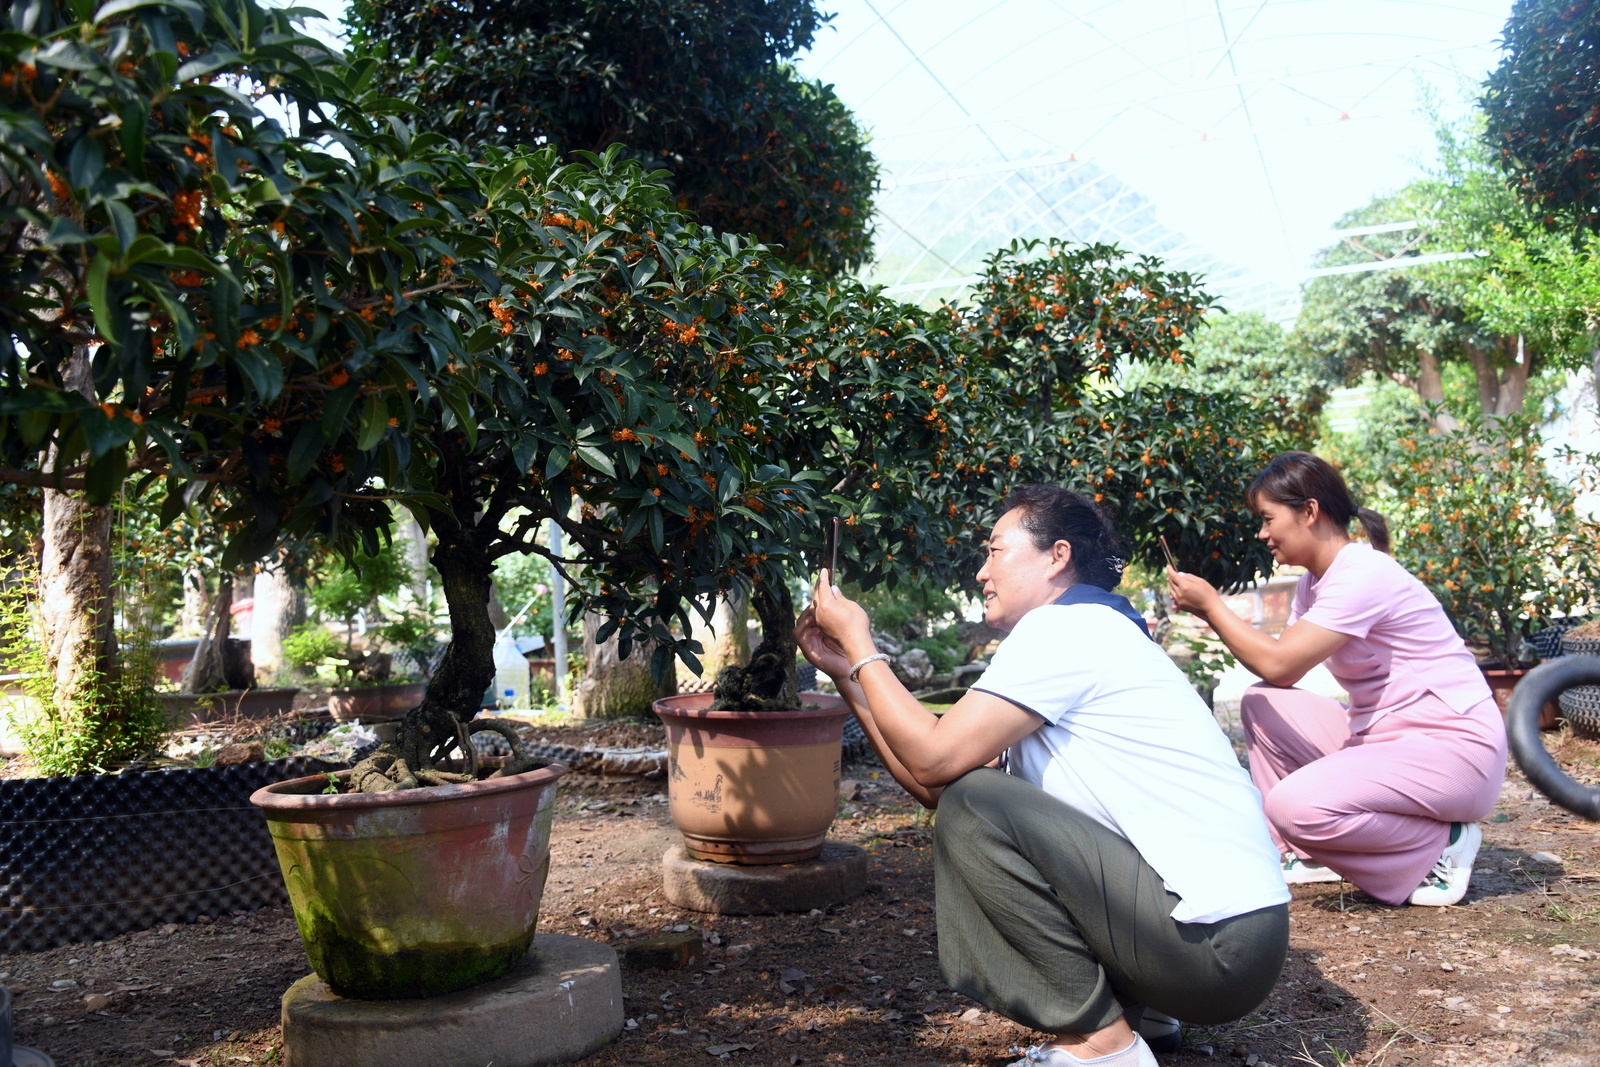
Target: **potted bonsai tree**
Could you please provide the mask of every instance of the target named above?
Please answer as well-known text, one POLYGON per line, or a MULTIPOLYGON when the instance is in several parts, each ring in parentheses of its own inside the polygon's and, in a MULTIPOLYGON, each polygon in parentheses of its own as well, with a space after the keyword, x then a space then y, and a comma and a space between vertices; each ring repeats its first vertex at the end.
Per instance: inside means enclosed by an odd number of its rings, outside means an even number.
MULTIPOLYGON (((973 305, 928 312, 887 299, 881 293, 844 285, 792 296, 789 373, 759 381, 776 414, 753 428, 760 444, 820 475, 824 512, 843 514, 847 540, 838 569, 862 584, 928 583, 940 588, 969 581, 978 568, 982 529, 1011 483, 1052 478, 1079 486, 1120 511, 1138 552, 1158 560, 1156 534, 1163 531, 1196 558, 1195 568, 1229 586, 1262 570, 1265 553, 1237 532, 1249 523, 1244 504, 1225 488, 1246 480, 1256 461, 1250 449, 1234 443, 1261 424, 1263 405, 1181 393, 1104 398, 1087 406, 1088 384, 1129 360, 1170 358, 1210 301, 1193 278, 1106 246, 1058 244, 1017 244, 992 256, 973 305), (1211 476, 1203 487, 1186 484, 1196 470, 1211 476)), ((752 604, 762 620, 763 639, 748 667, 719 674, 715 698, 693 694, 657 701, 673 750, 673 809, 692 857, 750 863, 802 858, 819 848, 831 813, 819 810, 807 835, 780 829, 774 811, 802 809, 795 785, 799 763, 837 740, 800 731, 794 686, 793 608, 788 583, 757 572, 752 604), (774 755, 755 731, 794 734, 795 756, 774 755), (749 813, 731 806, 740 793, 756 799, 749 813)), ((792 580, 809 578, 820 564, 820 523, 812 522, 786 557, 805 566, 792 580)))
POLYGON ((1479 659, 1502 707, 1534 656, 1530 637, 1559 618, 1591 611, 1600 565, 1600 525, 1576 510, 1574 486, 1592 482, 1600 469, 1600 457, 1565 450, 1552 461, 1545 457, 1537 424, 1523 415, 1500 418, 1466 416, 1460 429, 1401 442, 1408 460, 1391 472, 1383 509, 1389 511, 1396 556, 1432 590, 1479 659))

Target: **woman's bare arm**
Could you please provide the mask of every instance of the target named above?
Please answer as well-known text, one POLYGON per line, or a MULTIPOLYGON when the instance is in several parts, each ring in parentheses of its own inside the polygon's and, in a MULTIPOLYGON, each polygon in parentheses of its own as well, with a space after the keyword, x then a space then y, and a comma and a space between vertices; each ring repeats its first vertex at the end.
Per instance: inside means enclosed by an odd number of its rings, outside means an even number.
POLYGON ((1202 578, 1169 568, 1166 573, 1174 605, 1204 619, 1244 667, 1271 685, 1291 687, 1345 644, 1349 636, 1302 620, 1297 621, 1276 638, 1256 628, 1227 608, 1217 590, 1202 578))

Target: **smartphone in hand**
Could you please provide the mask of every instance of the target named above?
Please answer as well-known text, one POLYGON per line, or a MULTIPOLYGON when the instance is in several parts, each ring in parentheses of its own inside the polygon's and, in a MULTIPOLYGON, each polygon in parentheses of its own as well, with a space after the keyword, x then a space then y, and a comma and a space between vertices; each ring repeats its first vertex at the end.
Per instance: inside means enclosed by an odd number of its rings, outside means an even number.
POLYGON ((1167 541, 1164 535, 1157 535, 1160 545, 1167 562, 1168 566, 1174 570, 1181 570, 1167 541))
POLYGON ((839 519, 835 517, 827 521, 824 527, 824 554, 827 559, 830 578, 830 582, 836 585, 838 581, 837 561, 841 534, 841 524, 839 519))

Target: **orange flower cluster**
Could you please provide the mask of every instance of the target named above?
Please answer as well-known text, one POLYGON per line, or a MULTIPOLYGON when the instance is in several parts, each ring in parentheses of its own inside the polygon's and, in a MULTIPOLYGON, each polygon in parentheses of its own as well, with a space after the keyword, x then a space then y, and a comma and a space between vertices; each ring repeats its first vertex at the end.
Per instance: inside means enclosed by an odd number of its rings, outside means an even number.
POLYGON ((626 428, 622 428, 612 432, 612 440, 619 442, 638 443, 639 439, 637 435, 632 429, 626 428))
POLYGON ((491 298, 489 305, 493 318, 501 324, 500 331, 502 335, 510 335, 514 329, 513 317, 514 313, 512 309, 508 307, 498 298, 491 298))
POLYGON ((574 218, 564 213, 558 212, 551 212, 544 215, 542 221, 544 225, 571 229, 580 234, 586 234, 594 231, 594 225, 584 220, 574 218))
POLYGON ((704 322, 703 318, 697 317, 692 324, 680 325, 670 319, 663 320, 660 326, 661 332, 670 338, 684 344, 692 344, 699 338, 699 325, 704 322))

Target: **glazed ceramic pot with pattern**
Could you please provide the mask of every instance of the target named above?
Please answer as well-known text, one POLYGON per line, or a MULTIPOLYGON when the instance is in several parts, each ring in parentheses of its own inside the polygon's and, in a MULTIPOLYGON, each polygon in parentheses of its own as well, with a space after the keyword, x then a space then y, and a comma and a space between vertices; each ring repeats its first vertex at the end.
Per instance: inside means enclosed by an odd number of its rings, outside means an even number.
POLYGON ((667 726, 670 810, 690 856, 699 860, 756 865, 798 862, 817 857, 837 811, 843 723, 850 713, 841 697, 816 693, 802 693, 800 710, 775 712, 709 711, 712 694, 702 693, 663 698, 654 702, 654 710, 667 726))
POLYGON ((435 996, 475 986, 505 974, 525 956, 533 940, 550 859, 549 845, 556 781, 567 769, 556 764, 504 778, 383 793, 325 794, 330 775, 301 778, 257 790, 250 801, 264 810, 304 947, 315 972, 340 997, 379 1000, 435 996))

